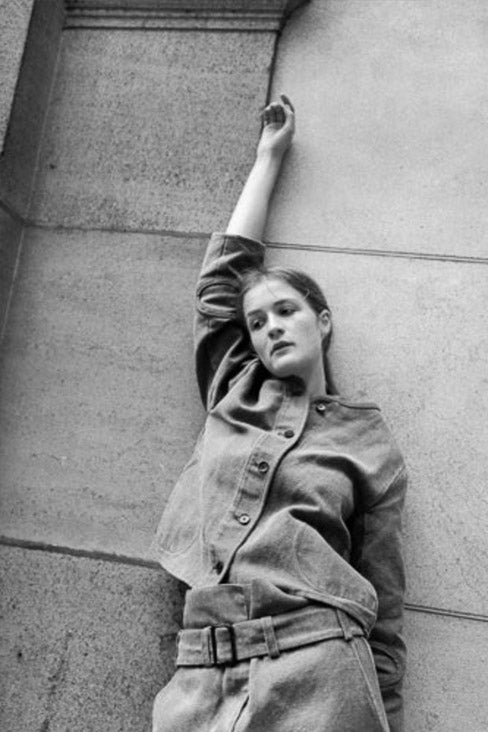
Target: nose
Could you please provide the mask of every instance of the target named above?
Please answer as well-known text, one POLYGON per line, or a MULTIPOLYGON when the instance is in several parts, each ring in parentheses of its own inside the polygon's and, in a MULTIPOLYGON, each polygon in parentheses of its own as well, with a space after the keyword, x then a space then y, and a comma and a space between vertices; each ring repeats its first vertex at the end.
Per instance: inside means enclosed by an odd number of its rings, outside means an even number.
POLYGON ((278 338, 283 334, 284 330, 280 321, 276 316, 272 315, 268 317, 268 337, 274 340, 278 338))

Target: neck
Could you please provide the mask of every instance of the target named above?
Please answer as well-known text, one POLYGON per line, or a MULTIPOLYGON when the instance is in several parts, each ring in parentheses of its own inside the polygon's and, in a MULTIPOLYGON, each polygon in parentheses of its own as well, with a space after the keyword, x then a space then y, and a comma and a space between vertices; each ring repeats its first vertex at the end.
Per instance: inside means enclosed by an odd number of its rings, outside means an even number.
POLYGON ((306 389, 306 392, 311 398, 325 395, 327 391, 327 386, 323 364, 321 363, 310 373, 303 377, 306 389))

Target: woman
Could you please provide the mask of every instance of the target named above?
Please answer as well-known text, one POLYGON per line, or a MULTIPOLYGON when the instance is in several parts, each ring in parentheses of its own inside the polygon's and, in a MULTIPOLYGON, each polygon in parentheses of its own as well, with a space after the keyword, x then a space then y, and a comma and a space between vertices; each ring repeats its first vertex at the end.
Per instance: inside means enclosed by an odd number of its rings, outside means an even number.
POLYGON ((273 186, 294 133, 294 109, 285 96, 267 108, 254 165, 224 235, 212 236, 197 288, 196 351, 198 382, 208 417, 192 457, 171 496, 158 530, 157 548, 162 565, 191 588, 186 595, 182 630, 178 639, 177 673, 155 700, 152 732, 381 732, 402 730, 401 685, 405 656, 401 633, 404 580, 401 550, 401 514, 406 484, 404 462, 375 404, 349 401, 332 394, 324 356, 331 335, 331 318, 324 295, 309 277, 289 270, 263 270, 264 246, 261 242, 273 186))

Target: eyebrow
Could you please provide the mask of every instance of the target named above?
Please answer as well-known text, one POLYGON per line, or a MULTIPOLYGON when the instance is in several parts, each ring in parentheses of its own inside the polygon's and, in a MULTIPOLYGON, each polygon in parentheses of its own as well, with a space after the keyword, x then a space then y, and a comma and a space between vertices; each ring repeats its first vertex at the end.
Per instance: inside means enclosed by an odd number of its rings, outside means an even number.
MULTIPOLYGON (((298 301, 291 297, 287 298, 284 298, 280 300, 273 302, 273 306, 279 306, 286 303, 297 303, 298 301)), ((245 314, 245 318, 249 318, 257 314, 262 312, 262 309, 257 308, 245 314)))

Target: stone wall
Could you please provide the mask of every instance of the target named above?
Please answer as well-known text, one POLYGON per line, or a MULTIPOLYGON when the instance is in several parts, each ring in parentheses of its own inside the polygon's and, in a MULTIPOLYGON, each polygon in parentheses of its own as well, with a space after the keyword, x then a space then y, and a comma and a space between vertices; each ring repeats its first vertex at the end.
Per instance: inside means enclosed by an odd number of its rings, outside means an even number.
POLYGON ((159 515, 202 422, 191 360, 191 316, 194 284, 209 231, 224 227, 252 161, 259 128, 258 113, 269 95, 286 91, 297 107, 297 137, 276 192, 268 232, 270 260, 307 268, 324 284, 334 316, 333 368, 341 392, 365 391, 381 404, 406 456, 411 478, 405 523, 408 581, 406 631, 410 657, 406 686, 407 732, 484 732, 488 727, 485 687, 487 608, 484 500, 488 346, 485 229, 486 7, 482 0, 313 0, 302 7, 276 0, 190 2, 176 12, 174 3, 152 0, 138 13, 128 3, 69 0, 66 5, 36 0, 0 169, 0 217, 3 313, 7 314, 0 371, 2 588, 0 602, 3 625, 0 728, 10 732, 147 731, 152 697, 172 673, 175 635, 181 614, 181 588, 152 561, 149 546, 159 515))
POLYGON ((3 144, 5 137, 14 98, 17 81, 20 71, 21 61, 25 46, 32 10, 33 0, 18 0, 18 2, 8 4, 2 0, 0 7, 2 22, 0 26, 0 64, 2 83, 0 90, 0 149, 3 149, 3 144))

